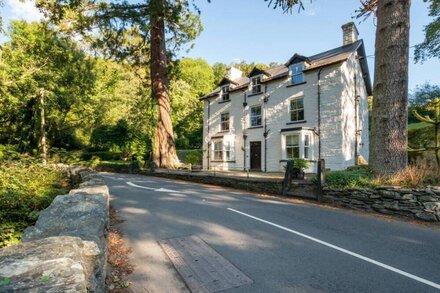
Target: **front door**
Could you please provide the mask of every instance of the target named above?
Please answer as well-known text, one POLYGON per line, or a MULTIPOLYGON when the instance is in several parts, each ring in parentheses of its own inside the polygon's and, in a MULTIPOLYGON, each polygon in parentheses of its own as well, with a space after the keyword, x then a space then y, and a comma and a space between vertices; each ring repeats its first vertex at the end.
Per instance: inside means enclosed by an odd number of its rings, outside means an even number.
POLYGON ((253 170, 257 171, 261 171, 261 141, 257 141, 255 142, 250 142, 250 169, 253 170))

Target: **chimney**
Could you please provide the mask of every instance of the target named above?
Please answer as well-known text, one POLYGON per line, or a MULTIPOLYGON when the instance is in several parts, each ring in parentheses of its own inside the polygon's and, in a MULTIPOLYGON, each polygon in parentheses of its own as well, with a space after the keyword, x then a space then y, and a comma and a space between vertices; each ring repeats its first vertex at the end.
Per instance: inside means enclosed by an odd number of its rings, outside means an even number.
POLYGON ((238 69, 232 66, 228 69, 227 74, 227 78, 231 80, 235 80, 242 77, 243 73, 238 69))
POLYGON ((358 40, 358 36, 359 34, 355 24, 353 23, 355 22, 350 22, 343 25, 342 24, 343 36, 343 46, 351 44, 357 41, 358 40))

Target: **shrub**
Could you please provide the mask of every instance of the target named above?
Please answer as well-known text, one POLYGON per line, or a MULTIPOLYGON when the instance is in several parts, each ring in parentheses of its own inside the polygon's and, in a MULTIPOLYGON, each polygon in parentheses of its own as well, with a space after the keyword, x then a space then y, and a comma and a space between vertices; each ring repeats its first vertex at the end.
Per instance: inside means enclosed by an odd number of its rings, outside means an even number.
POLYGON ((203 153, 201 150, 192 150, 188 152, 185 157, 185 163, 195 165, 202 165, 203 153))
POLYGON ((122 154, 121 152, 101 151, 98 151, 94 152, 85 152, 81 154, 81 159, 87 161, 92 159, 92 157, 98 157, 102 160, 104 161, 108 161, 121 160, 122 158, 122 154))
POLYGON ((355 188, 370 187, 374 187, 373 176, 370 170, 365 166, 357 166, 355 167, 351 167, 346 170, 338 171, 327 171, 326 174, 325 185, 329 187, 340 188, 355 188))
POLYGON ((0 166, 0 247, 12 244, 18 241, 24 228, 35 223, 41 210, 46 208, 52 201, 56 195, 65 194, 69 186, 67 175, 62 171, 49 168, 39 164, 35 163, 35 159, 23 156, 20 161, 12 160, 3 161, 0 166))

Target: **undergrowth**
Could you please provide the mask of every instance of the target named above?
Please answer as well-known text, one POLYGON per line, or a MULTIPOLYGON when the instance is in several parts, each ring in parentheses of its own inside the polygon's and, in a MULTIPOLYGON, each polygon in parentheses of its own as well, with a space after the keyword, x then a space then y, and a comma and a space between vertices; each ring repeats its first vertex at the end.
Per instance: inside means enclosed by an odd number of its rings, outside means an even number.
POLYGON ((39 212, 49 206, 55 196, 67 193, 69 186, 68 177, 64 172, 39 164, 37 160, 31 157, 24 156, 20 156, 19 159, 0 160, 0 247, 3 247, 15 244, 20 241, 23 231, 26 227, 34 224, 38 218, 39 212))

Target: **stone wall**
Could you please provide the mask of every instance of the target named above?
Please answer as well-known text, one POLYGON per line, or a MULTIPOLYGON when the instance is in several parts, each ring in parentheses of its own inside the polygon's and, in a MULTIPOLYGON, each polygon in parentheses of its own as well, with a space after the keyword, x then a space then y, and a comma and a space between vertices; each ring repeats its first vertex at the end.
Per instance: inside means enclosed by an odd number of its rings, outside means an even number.
POLYGON ((402 216, 413 219, 434 222, 440 222, 440 187, 428 187, 421 189, 413 189, 394 187, 382 187, 375 189, 345 189, 324 188, 324 195, 321 197, 323 202, 343 207, 359 210, 376 212, 384 214, 402 216))
POLYGON ((21 244, 13 246, 0 250, 0 292, 20 291, 31 292, 105 292, 105 269, 106 265, 109 197, 108 189, 103 180, 99 175, 89 169, 81 168, 67 168, 73 182, 79 183, 79 188, 71 190, 69 194, 57 196, 49 207, 40 213, 39 219, 35 225, 26 229, 21 244))

